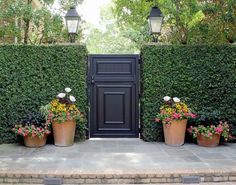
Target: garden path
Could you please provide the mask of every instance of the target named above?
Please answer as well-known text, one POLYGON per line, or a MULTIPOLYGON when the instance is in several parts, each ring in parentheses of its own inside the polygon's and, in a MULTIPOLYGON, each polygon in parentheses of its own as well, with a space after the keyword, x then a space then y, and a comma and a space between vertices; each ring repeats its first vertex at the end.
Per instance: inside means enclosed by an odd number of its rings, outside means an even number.
POLYGON ((73 172, 80 173, 111 173, 115 174, 126 173, 152 173, 177 172, 183 174, 189 172, 195 173, 214 172, 212 171, 232 173, 236 171, 236 144, 229 143, 215 148, 209 148, 201 147, 195 144, 186 144, 180 147, 171 147, 159 142, 147 142, 137 139, 92 139, 80 143, 76 143, 70 147, 58 147, 49 144, 44 147, 36 149, 34 148, 27 148, 18 144, 4 144, 0 145, 0 172, 17 171, 31 173, 44 172, 55 173, 73 172))
POLYGON ((48 170, 53 169, 57 170, 62 169, 99 170, 110 171, 144 170, 173 169, 199 169, 222 168, 232 168, 236 167, 236 144, 229 144, 231 143, 214 148, 207 148, 192 144, 186 144, 180 147, 171 147, 159 142, 147 142, 137 139, 93 139, 80 143, 76 143, 70 147, 57 147, 53 145, 47 145, 44 147, 36 149, 34 148, 29 148, 16 144, 6 144, 0 145, 0 170, 15 169, 35 169, 48 170))

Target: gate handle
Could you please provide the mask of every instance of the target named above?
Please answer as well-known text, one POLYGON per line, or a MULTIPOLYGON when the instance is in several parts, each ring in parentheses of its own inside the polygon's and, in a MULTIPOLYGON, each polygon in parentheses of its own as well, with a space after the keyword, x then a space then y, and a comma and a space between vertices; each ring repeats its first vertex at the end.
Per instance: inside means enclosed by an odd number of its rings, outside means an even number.
POLYGON ((94 84, 95 83, 94 76, 93 74, 91 77, 91 84, 94 84))

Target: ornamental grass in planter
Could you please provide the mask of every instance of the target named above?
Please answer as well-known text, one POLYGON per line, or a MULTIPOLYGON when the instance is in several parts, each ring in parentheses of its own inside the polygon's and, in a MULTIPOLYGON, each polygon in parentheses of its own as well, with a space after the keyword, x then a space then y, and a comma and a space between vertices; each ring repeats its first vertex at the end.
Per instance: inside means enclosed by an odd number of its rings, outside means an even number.
POLYGON ((74 96, 70 95, 71 89, 69 88, 65 88, 65 93, 59 93, 56 98, 51 101, 48 105, 44 106, 41 107, 41 112, 46 116, 47 122, 48 123, 52 124, 52 127, 54 139, 54 144, 57 146, 70 146, 74 144, 74 140, 76 125, 76 121, 79 120, 83 119, 83 115, 82 114, 75 104, 76 100, 74 96))
POLYGON ((176 97, 172 98, 168 96, 166 96, 162 99, 164 99, 164 104, 160 109, 160 113, 158 113, 155 119, 155 121, 159 123, 160 121, 163 125, 164 134, 165 142, 166 144, 172 146, 180 146, 184 144, 187 121, 190 118, 196 118, 196 115, 192 113, 192 112, 185 103, 180 101, 180 99, 176 97))
POLYGON ((230 133, 230 129, 228 124, 229 123, 220 121, 218 125, 210 125, 206 126, 202 125, 199 125, 195 127, 191 126, 188 130, 188 132, 194 137, 192 138, 196 138, 197 140, 198 145, 206 147, 214 147, 218 146, 220 142, 220 138, 223 137, 226 142, 231 136, 230 133))
POLYGON ((25 146, 30 147, 35 147, 35 148, 44 146, 46 144, 47 136, 49 133, 50 135, 50 130, 49 125, 45 123, 45 121, 42 116, 38 113, 29 113, 28 115, 21 120, 19 124, 16 124, 14 128, 13 127, 13 132, 17 135, 23 136, 25 146))

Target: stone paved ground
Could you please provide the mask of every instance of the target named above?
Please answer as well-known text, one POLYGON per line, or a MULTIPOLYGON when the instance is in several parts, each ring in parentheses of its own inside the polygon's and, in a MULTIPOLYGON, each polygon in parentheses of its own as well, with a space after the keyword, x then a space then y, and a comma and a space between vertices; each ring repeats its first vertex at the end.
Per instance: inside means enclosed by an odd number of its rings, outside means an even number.
MULTIPOLYGON (((234 182, 220 182, 216 183, 209 183, 193 184, 188 184, 191 185, 235 185, 236 183, 234 182)), ((168 184, 164 184, 162 183, 160 184, 151 184, 154 185, 183 185, 183 183, 168 184)), ((9 185, 24 185, 26 184, 22 184, 16 183, 18 184, 6 184, 9 185)), ((138 185, 136 184, 122 184, 125 185, 138 185)), ((109 184, 112 185, 119 185, 117 184, 109 184)), ((149 184, 141 184, 144 185, 151 185, 149 184)), ((1 184, 0 182, 0 185, 7 185, 5 184, 1 184)), ((40 184, 33 184, 36 185, 42 185, 40 184)), ((96 184, 89 184, 92 185, 98 185, 96 184)), ((82 183, 81 185, 83 185, 82 183)))
MULTIPOLYGON (((214 182, 212 183, 208 183, 194 184, 188 184, 191 185, 236 185, 236 183, 234 182, 216 182, 218 183, 214 182)), ((176 183, 173 185, 179 185, 183 185, 183 183, 176 183)), ((174 184, 172 182, 172 184, 164 184, 164 185, 172 185, 174 184)), ((159 184, 152 184, 155 185, 162 185, 163 183, 159 184)), ((131 185, 138 185, 136 184, 128 184, 131 185)), ((151 185, 149 184, 141 184, 144 185, 151 185)), ((94 185, 96 184, 92 184, 90 185, 94 185)), ((112 185, 116 185, 118 184, 114 184, 112 185)))
POLYGON ((236 144, 228 144, 213 148, 200 147, 194 144, 186 144, 181 147, 172 147, 168 146, 163 143, 148 143, 138 139, 99 139, 95 140, 91 140, 81 143, 77 143, 70 147, 56 147, 53 145, 46 145, 45 147, 36 149, 28 148, 15 144, 9 144, 0 145, 0 170, 19 169, 28 169, 28 170, 40 168, 42 170, 78 169, 86 171, 88 170, 111 171, 145 170, 168 169, 197 169, 220 168, 229 168, 236 167, 236 144))
MULTIPOLYGON (((201 183, 201 185, 236 185, 236 183, 234 182, 227 182, 221 183, 223 182, 216 182, 218 183, 214 182, 212 183, 201 183)), ((174 185, 183 185, 183 183, 175 183, 174 185)), ((163 183, 159 184, 152 184, 155 185, 162 185, 163 183)), ((200 185, 198 184, 188 184, 191 185, 200 185)), ((172 185, 174 184, 165 184, 163 185, 171 185, 172 185)), ((128 184, 131 185, 138 185, 136 184, 128 184)), ((141 184, 144 185, 151 185, 149 184, 141 184)), ((112 185, 116 185, 118 184, 114 184, 112 185)), ((95 185, 93 184, 92 184, 90 185, 95 185)))
MULTIPOLYGON (((77 182, 80 178, 81 184, 86 183, 114 183, 118 182, 123 184, 135 182, 141 182, 145 184, 145 182, 157 183, 162 182, 181 182, 181 177, 185 175, 192 175, 196 174, 202 177, 202 181, 232 181, 236 181, 236 144, 227 144, 214 148, 210 148, 200 147, 194 144, 186 144, 180 147, 172 147, 168 146, 163 143, 148 143, 138 139, 95 139, 86 141, 82 143, 77 143, 70 147, 57 147, 53 145, 47 145, 44 147, 36 149, 23 147, 17 144, 8 144, 0 145, 0 183, 7 181, 11 182, 13 177, 17 183, 19 177, 23 183, 22 177, 28 178, 27 183, 32 181, 32 177, 35 184, 43 182, 38 178, 41 178, 48 175, 65 178, 68 183, 77 182), (138 181, 134 174, 138 174, 138 181), (87 178, 86 174, 91 174, 87 178), (114 180, 109 181, 110 177, 114 180), (105 173, 105 181, 103 178, 105 173)), ((221 182, 219 185, 236 185, 236 182, 226 183, 221 182)))

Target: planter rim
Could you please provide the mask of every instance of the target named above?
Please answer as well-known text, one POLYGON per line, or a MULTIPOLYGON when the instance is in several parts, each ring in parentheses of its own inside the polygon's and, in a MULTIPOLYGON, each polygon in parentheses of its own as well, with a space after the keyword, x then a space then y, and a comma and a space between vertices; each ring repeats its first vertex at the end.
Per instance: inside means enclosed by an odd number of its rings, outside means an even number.
MULTIPOLYGON (((186 118, 184 119, 174 119, 171 121, 170 122, 171 125, 171 122, 175 121, 178 122, 185 120, 189 120, 186 118)), ((168 122, 167 124, 162 122, 163 125, 168 125, 168 122)))
MULTIPOLYGON (((212 139, 208 137, 203 135, 202 133, 198 133, 197 136, 202 136, 210 139, 212 139)), ((221 136, 221 134, 214 133, 213 135, 212 133, 212 136, 217 135, 221 136)))
POLYGON ((40 137, 40 136, 37 135, 33 136, 31 135, 33 134, 28 134, 22 137, 34 137, 32 138, 37 137, 41 138, 50 134, 49 132, 49 134, 45 133, 44 134, 44 135, 40 137))
POLYGON ((59 120, 55 119, 54 120, 53 119, 51 123, 54 124, 67 124, 68 121, 76 121, 76 119, 68 120, 67 120, 60 122, 59 120))

